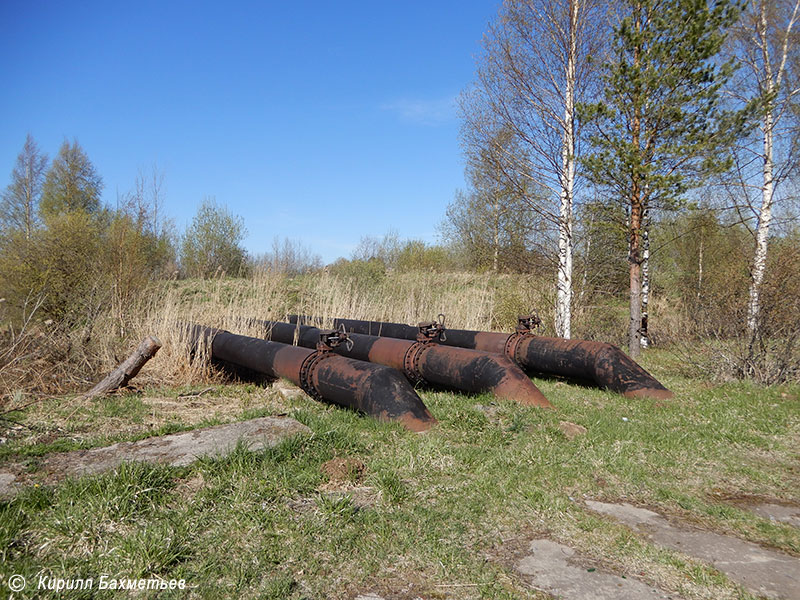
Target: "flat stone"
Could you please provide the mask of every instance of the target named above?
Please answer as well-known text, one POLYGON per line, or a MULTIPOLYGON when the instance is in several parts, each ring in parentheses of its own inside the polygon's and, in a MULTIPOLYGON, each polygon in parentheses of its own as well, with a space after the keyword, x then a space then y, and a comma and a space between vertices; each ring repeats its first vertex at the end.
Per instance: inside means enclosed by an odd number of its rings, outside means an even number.
POLYGON ((581 600, 589 598, 597 600, 678 600, 678 596, 668 594, 636 579, 627 578, 599 569, 589 570, 580 555, 573 549, 547 539, 538 539, 530 543, 530 554, 519 560, 515 567, 516 571, 525 576, 532 587, 565 600, 581 600))
MULTIPOLYGON (((264 417, 245 421, 232 423, 147 439, 135 442, 123 442, 100 448, 52 454, 45 458, 35 476, 39 478, 44 477, 47 483, 53 483, 65 477, 97 474, 113 470, 125 462, 144 462, 177 466, 187 466, 203 456, 217 457, 227 455, 241 442, 248 450, 255 451, 274 446, 291 435, 311 433, 309 428, 295 420, 287 417, 264 417)), ((7 495, 13 495, 20 482, 21 474, 0 470, 0 495, 5 488, 7 495)))
POLYGON ((273 384, 273 387, 284 399, 289 400, 295 399, 307 396, 305 392, 299 387, 285 380, 279 380, 273 384))
POLYGON ((587 500, 586 505, 592 510, 605 514, 645 535, 655 543, 681 552, 709 563, 735 581, 755 594, 772 598, 800 600, 800 559, 730 536, 694 529, 687 526, 673 524, 656 512, 626 504, 612 504, 587 500))
POLYGON ((0 472, 0 498, 14 495, 18 490, 17 477, 13 472, 0 472))
POLYGON ((752 505, 746 505, 747 509, 760 516, 770 520, 789 524, 800 529, 800 506, 793 506, 766 502, 752 505))

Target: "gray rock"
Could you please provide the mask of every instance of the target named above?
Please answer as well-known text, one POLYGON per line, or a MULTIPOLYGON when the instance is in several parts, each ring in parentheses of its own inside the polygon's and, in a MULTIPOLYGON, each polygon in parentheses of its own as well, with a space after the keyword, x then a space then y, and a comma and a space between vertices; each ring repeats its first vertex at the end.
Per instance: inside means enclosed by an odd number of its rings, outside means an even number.
POLYGON ((17 477, 14 473, 6 471, 0 471, 0 498, 5 497, 12 496, 17 492, 18 488, 17 477))
MULTIPOLYGON (((311 433, 310 429, 293 419, 285 417, 264 417, 246 421, 227 424, 185 432, 150 438, 135 442, 122 442, 106 447, 47 455, 40 467, 36 477, 44 477, 46 483, 53 483, 67 476, 75 476, 97 474, 113 470, 124 462, 144 462, 177 466, 185 466, 204 456, 217 457, 227 455, 241 442, 252 452, 274 446, 287 437, 298 434, 311 433)), ((21 483, 22 475, 8 470, 0 471, 0 495, 13 495, 21 483)))

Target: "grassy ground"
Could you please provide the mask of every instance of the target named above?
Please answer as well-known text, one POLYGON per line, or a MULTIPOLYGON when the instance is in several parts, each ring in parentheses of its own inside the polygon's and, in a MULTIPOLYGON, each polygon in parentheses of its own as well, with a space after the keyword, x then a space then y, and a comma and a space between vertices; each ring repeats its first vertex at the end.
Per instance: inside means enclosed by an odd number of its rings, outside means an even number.
MULTIPOLYGON (((677 395, 670 401, 629 400, 610 393, 550 380, 535 381, 557 408, 554 412, 497 402, 491 397, 425 391, 422 397, 441 424, 421 435, 304 398, 286 401, 269 389, 251 385, 158 389, 86 403, 61 398, 36 405, 12 417, 29 428, 14 429, 0 449, 0 461, 23 463, 33 472, 42 453, 143 437, 149 434, 271 414, 288 414, 309 426, 314 433, 263 452, 238 451, 223 460, 203 460, 187 468, 128 466, 113 474, 67 481, 54 488, 34 487, 0 506, 0 553, 3 577, 19 572, 32 581, 42 572, 59 577, 100 576, 186 578, 192 598, 352 598, 358 593, 374 592, 395 598, 538 598, 514 575, 511 565, 525 541, 541 535, 574 547, 598 566, 639 578, 686 598, 751 598, 721 574, 672 551, 658 549, 626 529, 588 511, 581 502, 586 498, 642 504, 710 530, 729 533, 800 557, 800 531, 756 516, 742 508, 741 501, 756 497, 798 502, 800 483, 800 387, 763 388, 748 384, 712 385, 658 371, 667 362, 651 352, 648 365, 677 395), (560 427, 562 420, 584 426, 588 432, 569 440, 560 427)), ((178 590, 158 597, 186 596, 178 590)))

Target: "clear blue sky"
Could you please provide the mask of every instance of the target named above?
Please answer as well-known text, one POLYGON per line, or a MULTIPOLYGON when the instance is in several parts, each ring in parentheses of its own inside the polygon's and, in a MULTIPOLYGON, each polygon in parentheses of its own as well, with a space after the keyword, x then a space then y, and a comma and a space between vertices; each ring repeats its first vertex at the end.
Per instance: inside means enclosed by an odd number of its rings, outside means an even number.
POLYGON ((298 239, 330 261, 349 254, 363 234, 381 235, 393 227, 403 237, 436 241, 436 227, 456 189, 464 185, 455 98, 474 78, 474 56, 480 51, 480 39, 500 6, 493 0, 370 2, 148 2, 42 2, 35 0, 1 0, 0 5, 0 120, 0 185, 6 186, 16 157, 29 131, 45 152, 54 157, 64 139, 78 139, 105 181, 104 201, 113 204, 117 194, 131 190, 137 172, 156 163, 165 174, 167 212, 182 231, 205 196, 212 196, 245 219, 249 234, 244 245, 255 254, 269 249, 275 235, 298 239))

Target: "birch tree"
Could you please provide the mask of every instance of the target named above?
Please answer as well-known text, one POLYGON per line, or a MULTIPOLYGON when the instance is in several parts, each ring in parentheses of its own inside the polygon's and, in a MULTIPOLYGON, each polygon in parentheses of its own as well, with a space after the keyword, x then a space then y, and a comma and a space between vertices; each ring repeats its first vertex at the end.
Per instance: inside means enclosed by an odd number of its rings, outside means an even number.
POLYGON ((582 113, 592 124, 592 152, 586 156, 584 162, 591 180, 626 206, 628 214, 629 318, 629 352, 634 359, 641 353, 643 236, 648 212, 657 208, 680 205, 687 189, 700 184, 709 174, 728 168, 730 160, 725 158, 725 149, 738 129, 737 115, 726 113, 720 107, 720 88, 731 77, 731 64, 720 64, 716 59, 725 38, 725 31, 737 16, 735 6, 726 0, 699 3, 695 0, 628 0, 620 3, 620 20, 614 31, 613 48, 604 73, 603 100, 581 107, 582 113))
POLYGON ((515 187, 509 185, 496 162, 497 157, 492 148, 503 148, 505 156, 515 155, 517 161, 522 152, 511 133, 505 130, 497 133, 488 146, 474 146, 468 149, 466 175, 469 185, 467 191, 457 191, 454 200, 448 205, 445 219, 440 228, 445 241, 461 250, 471 267, 481 270, 526 272, 530 270, 529 249, 537 233, 536 223, 529 219, 527 205, 535 196, 533 191, 526 190, 524 194, 515 187))
POLYGON ((32 136, 28 134, 23 148, 18 157, 11 176, 11 182, 0 198, 0 224, 24 232, 25 240, 30 240, 34 229, 38 224, 38 206, 42 191, 42 187, 48 160, 46 155, 42 154, 32 136))
POLYGON ((247 251, 240 245, 247 234, 243 218, 228 211, 227 207, 219 205, 214 198, 205 198, 181 240, 180 255, 181 265, 186 274, 191 277, 208 278, 223 276, 240 276, 247 270, 247 251))
POLYGON ((479 62, 477 84, 462 106, 465 119, 465 144, 487 148, 495 157, 498 171, 510 187, 525 198, 530 210, 552 229, 555 242, 557 270, 556 331, 559 336, 569 338, 571 334, 571 307, 573 287, 573 209, 579 174, 576 168, 580 137, 575 111, 576 102, 585 100, 592 88, 594 63, 590 58, 598 54, 603 37, 599 31, 604 21, 599 0, 506 0, 484 39, 484 52, 479 62), (508 130, 523 149, 521 155, 496 142, 495 131, 508 130), (541 189, 547 191, 544 201, 540 194, 541 189))
POLYGON ((732 53, 741 63, 740 77, 731 91, 743 103, 755 103, 759 125, 756 135, 740 146, 736 155, 738 180, 745 208, 750 214, 743 215, 745 222, 755 219, 754 238, 754 253, 751 265, 747 312, 747 329, 752 340, 757 335, 761 308, 761 290, 767 263, 768 241, 775 203, 780 196, 780 186, 793 172, 797 165, 797 142, 796 97, 800 90, 788 67, 798 56, 797 21, 800 16, 800 0, 749 0, 731 36, 732 53))

